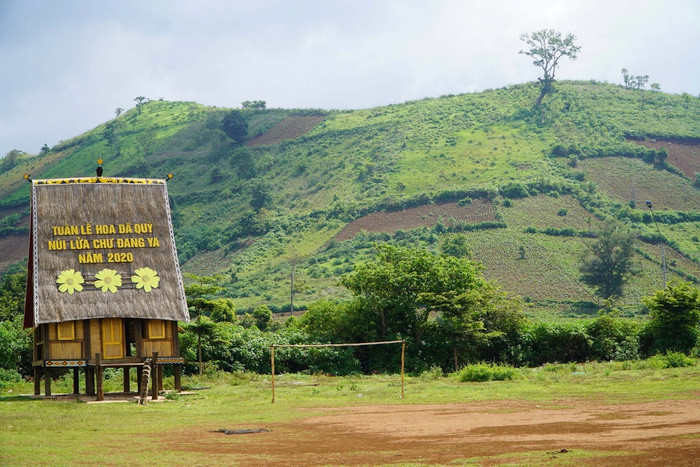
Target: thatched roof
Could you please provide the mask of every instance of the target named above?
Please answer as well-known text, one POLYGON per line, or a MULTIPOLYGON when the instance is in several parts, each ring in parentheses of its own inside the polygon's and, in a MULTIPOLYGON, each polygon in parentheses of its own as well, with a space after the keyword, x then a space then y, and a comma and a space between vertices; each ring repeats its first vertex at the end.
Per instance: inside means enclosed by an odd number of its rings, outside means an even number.
POLYGON ((189 320, 189 316, 175 246, 168 202, 167 188, 164 180, 115 178, 84 178, 79 179, 33 180, 32 185, 32 220, 27 303, 25 309, 25 326, 30 327, 43 323, 107 317, 189 320))

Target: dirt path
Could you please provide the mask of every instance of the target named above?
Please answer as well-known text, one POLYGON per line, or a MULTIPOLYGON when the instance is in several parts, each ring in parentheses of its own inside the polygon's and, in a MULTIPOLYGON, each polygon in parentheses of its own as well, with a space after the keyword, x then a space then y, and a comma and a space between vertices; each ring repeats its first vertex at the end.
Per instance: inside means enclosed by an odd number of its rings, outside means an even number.
POLYGON ((494 402, 467 404, 377 406, 324 409, 321 415, 314 415, 292 423, 267 426, 271 431, 256 434, 229 436, 203 429, 198 432, 179 433, 180 439, 166 447, 170 449, 234 456, 239 465, 283 465, 287 466, 344 465, 369 465, 403 463, 448 464, 470 463, 487 466, 508 463, 538 465, 544 464, 637 466, 700 465, 700 399, 617 405, 599 405, 589 402, 562 402, 560 406, 507 402, 494 402))

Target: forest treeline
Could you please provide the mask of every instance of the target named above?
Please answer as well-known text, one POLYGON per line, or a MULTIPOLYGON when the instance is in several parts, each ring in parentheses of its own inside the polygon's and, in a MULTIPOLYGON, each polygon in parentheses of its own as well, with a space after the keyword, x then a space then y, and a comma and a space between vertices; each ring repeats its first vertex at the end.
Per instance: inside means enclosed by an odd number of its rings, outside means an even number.
MULTIPOLYGON (((619 317, 615 308, 607 301, 596 318, 566 322, 534 322, 526 318, 522 301, 503 293, 497 285, 484 279, 482 264, 460 255, 458 243, 446 247, 450 254, 378 243, 373 261, 355 265, 353 271, 343 276, 340 282, 354 295, 352 300, 341 302, 322 300, 313 303, 303 315, 280 320, 264 304, 250 313, 237 315, 231 299, 213 298, 217 289, 215 277, 190 276, 193 280, 186 288, 191 318, 180 338, 181 352, 186 361, 185 370, 191 374, 199 371, 199 348, 204 370, 270 372, 270 346, 283 344, 347 343, 406 340, 406 370, 417 373, 438 368, 448 373, 471 363, 483 362, 521 366, 536 366, 548 363, 624 360, 633 360, 667 352, 697 353, 700 318, 700 289, 687 282, 674 282, 643 300, 650 316, 647 321, 619 317)), ((337 375, 354 373, 397 372, 400 366, 400 353, 395 345, 346 348, 284 348, 276 350, 276 367, 279 372, 320 372, 337 375)), ((31 374, 31 339, 22 325, 26 271, 5 275, 0 283, 0 380, 15 381, 31 374)))

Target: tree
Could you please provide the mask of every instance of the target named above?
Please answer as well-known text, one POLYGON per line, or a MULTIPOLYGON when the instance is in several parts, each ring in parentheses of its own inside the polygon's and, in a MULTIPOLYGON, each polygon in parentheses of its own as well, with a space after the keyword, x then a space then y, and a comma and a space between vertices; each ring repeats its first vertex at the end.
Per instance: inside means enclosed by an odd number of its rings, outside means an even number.
POLYGON ((10 321, 19 316, 23 316, 27 276, 26 272, 10 274, 5 274, 0 282, 0 321, 10 321))
POLYGON ((295 247, 292 247, 285 258, 290 264, 290 313, 293 314, 294 310, 294 298, 297 292, 305 290, 306 284, 302 280, 297 280, 296 267, 299 263, 305 259, 308 255, 301 252, 295 247))
POLYGON ((634 273, 633 266, 633 259, 635 238, 629 230, 613 221, 608 221, 597 236, 597 240, 584 251, 580 271, 583 282, 596 288, 596 294, 606 299, 621 295, 625 284, 629 278, 634 273))
POLYGON ((258 182, 252 185, 251 194, 252 195, 250 203, 251 207, 258 211, 266 206, 271 202, 272 198, 269 192, 268 186, 261 182, 258 182))
POLYGON ((156 129, 153 127, 151 127, 139 133, 136 137, 137 142, 144 152, 144 157, 148 157, 152 151, 156 138, 156 129))
POLYGON ((143 96, 136 96, 138 97, 134 98, 134 101, 136 101, 136 106, 139 114, 141 114, 141 108, 143 104, 143 101, 147 99, 143 96))
POLYGON ((640 75, 634 76, 629 74, 627 69, 623 68, 621 71, 622 72, 624 84, 626 89, 634 89, 638 90, 644 88, 649 79, 649 75, 640 75))
POLYGON ((117 118, 123 113, 124 109, 119 107, 115 109, 115 118, 117 118))
POLYGON ((268 327, 272 320, 272 312, 268 306, 263 304, 256 307, 253 311, 252 315, 255 321, 255 325, 262 331, 266 331, 268 327))
POLYGON ((16 149, 11 149, 5 156, 2 160, 0 164, 0 168, 3 171, 8 171, 17 165, 19 157, 23 152, 16 149))
POLYGON ((194 283, 185 286, 185 293, 187 297, 187 304, 189 309, 196 314, 196 321, 188 327, 197 334, 198 361, 199 367, 199 374, 201 375, 203 371, 202 354, 202 335, 211 335, 214 329, 214 324, 207 318, 203 316, 205 312, 210 312, 216 308, 216 303, 212 300, 204 298, 215 293, 222 288, 215 284, 219 281, 219 276, 202 276, 190 273, 184 275, 194 283))
POLYGON ((469 247, 469 242, 467 238, 464 234, 455 234, 453 235, 445 236, 440 245, 441 253, 460 258, 471 258, 471 251, 469 247))
POLYGON ((222 129, 226 134, 230 138, 237 144, 243 144, 247 138, 248 124, 243 117, 242 113, 238 110, 232 110, 226 114, 222 121, 222 129))
POLYGON ((696 346, 700 332, 700 290, 687 282, 675 282, 668 285, 665 289, 657 291, 653 296, 643 299, 644 303, 650 311, 650 319, 645 332, 651 352, 661 352, 674 351, 688 353, 696 346))
POLYGON ((266 109, 266 101, 260 100, 255 100, 253 101, 246 101, 242 102, 242 109, 262 110, 266 109))
POLYGON ((423 334, 431 309, 418 298, 423 294, 439 295, 453 292, 459 294, 482 287, 485 282, 481 274, 481 264, 462 258, 458 258, 446 255, 435 255, 426 250, 397 247, 380 243, 377 247, 377 261, 361 265, 352 272, 341 279, 341 283, 357 296, 363 308, 378 317, 377 334, 382 341, 389 335, 396 336, 412 335, 418 342, 423 334))
POLYGON ((213 308, 210 314, 211 319, 216 322, 236 322, 237 318, 236 317, 235 306, 233 300, 226 298, 219 298, 214 300, 213 299, 214 304, 213 308))
POLYGON ((543 29, 543 30, 527 34, 521 34, 520 39, 528 45, 529 49, 525 50, 520 50, 520 54, 528 55, 534 59, 532 63, 543 70, 543 77, 539 79, 541 88, 540 93, 536 101, 535 105, 539 108, 543 99, 546 94, 551 92, 557 66, 561 57, 567 57, 574 61, 581 48, 573 42, 577 39, 573 34, 569 34, 563 39, 560 33, 550 29, 543 29))

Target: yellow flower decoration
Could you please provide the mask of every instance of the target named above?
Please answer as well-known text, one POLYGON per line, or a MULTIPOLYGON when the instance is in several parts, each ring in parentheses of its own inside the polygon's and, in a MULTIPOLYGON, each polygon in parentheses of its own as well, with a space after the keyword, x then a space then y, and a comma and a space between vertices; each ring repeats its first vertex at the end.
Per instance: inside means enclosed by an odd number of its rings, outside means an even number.
POLYGON ((121 287, 122 283, 121 275, 117 274, 116 270, 105 268, 97 273, 95 276, 97 280, 96 280, 94 284, 96 288, 101 288, 101 292, 107 292, 116 293, 117 287, 121 287))
POLYGON ((59 286, 59 291, 63 293, 67 293, 71 295, 76 291, 81 292, 83 289, 82 285, 84 283, 84 279, 81 273, 72 269, 68 269, 70 270, 65 270, 60 273, 56 281, 59 286))
POLYGON ((153 288, 157 288, 159 285, 160 279, 157 275, 157 272, 147 267, 136 269, 135 274, 131 276, 132 282, 136 284, 136 288, 139 289, 143 288, 144 292, 150 292, 153 288))

